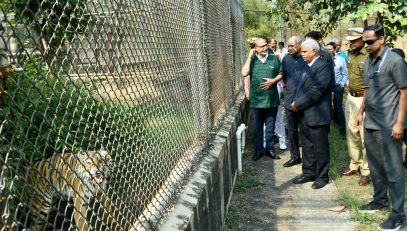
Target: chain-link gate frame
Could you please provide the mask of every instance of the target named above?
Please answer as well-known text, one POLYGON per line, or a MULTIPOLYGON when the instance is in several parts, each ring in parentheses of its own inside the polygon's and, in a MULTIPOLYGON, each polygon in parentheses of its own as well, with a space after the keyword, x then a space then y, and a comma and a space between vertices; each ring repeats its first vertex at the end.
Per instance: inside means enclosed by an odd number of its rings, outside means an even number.
POLYGON ((0 3, 0 168, 0 223, 3 230, 90 230, 155 230, 174 201, 193 164, 204 153, 211 136, 218 128, 242 87, 241 71, 243 52, 243 24, 242 1, 238 0, 171 0, 137 0, 7 0, 0 3))

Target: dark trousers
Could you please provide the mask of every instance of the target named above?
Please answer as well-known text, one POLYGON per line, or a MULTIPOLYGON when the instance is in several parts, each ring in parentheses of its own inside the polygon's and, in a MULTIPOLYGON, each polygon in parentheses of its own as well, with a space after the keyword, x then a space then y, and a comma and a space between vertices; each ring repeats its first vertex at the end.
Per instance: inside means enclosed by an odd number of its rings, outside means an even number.
POLYGON ((311 126, 305 125, 301 119, 300 126, 300 133, 302 144, 302 172, 305 177, 315 177, 317 181, 329 182, 329 158, 330 160, 329 147, 328 137, 329 131, 329 125, 311 126))
POLYGON ((401 139, 396 141, 391 138, 391 130, 381 130, 365 129, 364 137, 367 157, 374 190, 373 200, 386 205, 388 202, 387 191, 389 193, 392 204, 392 209, 389 215, 389 217, 396 220, 399 219, 405 215, 404 206, 405 186, 403 166, 402 143, 401 139))
POLYGON ((252 117, 253 117, 254 126, 253 130, 254 136, 255 152, 258 153, 268 150, 274 151, 274 132, 276 116, 277 116, 278 107, 273 107, 271 108, 251 108, 252 117), (266 148, 263 147, 263 134, 264 124, 266 127, 265 133, 266 141, 266 148))
POLYGON ((334 122, 338 125, 339 129, 342 134, 346 132, 345 119, 343 108, 343 87, 342 87, 338 84, 336 84, 333 93, 333 118, 334 122))
POLYGON ((300 159, 299 137, 299 114, 293 111, 289 110, 286 109, 286 117, 287 131, 287 135, 289 142, 290 151, 292 160, 296 160, 300 159))

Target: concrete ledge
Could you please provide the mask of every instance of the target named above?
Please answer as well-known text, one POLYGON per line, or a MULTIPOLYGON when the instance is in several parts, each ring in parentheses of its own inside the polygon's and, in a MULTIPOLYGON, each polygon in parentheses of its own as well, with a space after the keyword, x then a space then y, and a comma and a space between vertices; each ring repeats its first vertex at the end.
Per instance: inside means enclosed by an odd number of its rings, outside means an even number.
POLYGON ((214 141, 208 156, 206 156, 200 164, 198 169, 190 178, 179 198, 174 208, 159 228, 159 230, 167 231, 184 230, 192 231, 199 230, 207 230, 214 231, 222 229, 227 211, 227 207, 231 196, 234 182, 237 172, 236 145, 236 137, 235 133, 237 128, 242 122, 245 109, 246 106, 242 96, 236 100, 234 107, 232 107, 214 141))

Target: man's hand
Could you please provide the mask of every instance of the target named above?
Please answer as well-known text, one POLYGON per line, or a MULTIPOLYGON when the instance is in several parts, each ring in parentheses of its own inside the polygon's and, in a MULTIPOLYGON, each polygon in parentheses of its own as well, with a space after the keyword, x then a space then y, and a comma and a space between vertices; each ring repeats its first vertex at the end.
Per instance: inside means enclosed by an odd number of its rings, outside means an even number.
POLYGON ((358 113, 357 117, 356 118, 356 126, 359 130, 362 129, 361 127, 363 120, 363 113, 358 113))
POLYGON ((252 49, 251 49, 248 55, 248 58, 252 59, 254 57, 255 53, 256 52, 254 48, 252 49))
POLYGON ((404 120, 403 122, 399 123, 401 122, 397 122, 393 125, 392 129, 392 133, 391 136, 393 140, 397 140, 402 139, 403 135, 403 130, 404 130, 403 126, 404 120))
POLYGON ((343 90, 344 88, 344 93, 347 94, 349 93, 349 88, 347 84, 345 84, 343 90))
POLYGON ((248 77, 246 76, 250 75, 250 67, 252 60, 253 56, 254 58, 255 53, 255 49, 254 48, 250 50, 249 54, 245 63, 243 67, 242 66, 242 70, 241 73, 243 77, 248 77))
POLYGON ((274 79, 268 78, 264 78, 262 79, 266 82, 261 83, 260 86, 262 90, 266 90, 268 89, 276 83, 274 79))
POLYGON ((299 112, 299 109, 296 107, 295 102, 294 100, 291 104, 291 107, 292 111, 297 112, 299 112))

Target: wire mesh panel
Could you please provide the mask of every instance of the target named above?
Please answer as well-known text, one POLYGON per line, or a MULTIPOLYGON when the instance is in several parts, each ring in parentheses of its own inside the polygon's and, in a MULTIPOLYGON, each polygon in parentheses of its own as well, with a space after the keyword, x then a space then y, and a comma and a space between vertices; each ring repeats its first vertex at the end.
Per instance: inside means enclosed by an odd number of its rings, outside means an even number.
POLYGON ((222 120, 222 115, 229 108, 242 84, 240 80, 242 28, 241 1, 160 0, 156 1, 146 0, 5 0, 0 3, 0 213, 0 224, 4 230, 148 230, 155 229, 173 203, 194 162, 203 154, 211 133, 222 120))

